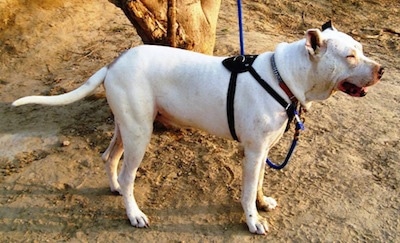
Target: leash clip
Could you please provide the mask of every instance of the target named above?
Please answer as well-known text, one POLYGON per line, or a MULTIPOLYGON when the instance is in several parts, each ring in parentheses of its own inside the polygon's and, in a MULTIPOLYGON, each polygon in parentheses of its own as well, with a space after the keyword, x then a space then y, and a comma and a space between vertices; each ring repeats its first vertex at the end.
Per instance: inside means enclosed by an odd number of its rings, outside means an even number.
POLYGON ((303 130, 301 131, 305 130, 305 127, 296 109, 294 112, 294 117, 296 121, 296 130, 303 130))

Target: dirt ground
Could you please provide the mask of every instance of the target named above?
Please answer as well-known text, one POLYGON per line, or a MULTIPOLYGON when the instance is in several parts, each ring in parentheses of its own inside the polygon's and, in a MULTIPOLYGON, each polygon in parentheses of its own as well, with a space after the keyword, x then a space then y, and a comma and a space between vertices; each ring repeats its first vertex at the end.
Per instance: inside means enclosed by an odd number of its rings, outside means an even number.
MULTIPOLYGON (((34 94, 57 94, 72 90, 81 84, 99 68, 110 62, 124 50, 140 44, 140 39, 122 12, 106 0, 93 1, 75 0, 64 1, 38 0, 30 1, 2 0, 0 7, 0 242, 51 242, 58 241, 81 242, 259 242, 400 242, 400 236, 400 13, 400 2, 391 0, 299 1, 243 1, 246 53, 256 54, 266 51, 272 51, 278 42, 302 39, 305 29, 318 27, 328 19, 333 19, 338 29, 351 35, 364 45, 365 53, 386 67, 384 78, 363 98, 355 98, 339 93, 324 102, 314 104, 307 116, 306 127, 291 163, 282 171, 266 170, 265 192, 277 199, 279 206, 274 212, 261 212, 270 222, 270 233, 265 236, 252 235, 247 230, 239 199, 240 191, 242 151, 236 142, 221 139, 198 131, 181 129, 170 130, 157 126, 136 181, 136 194, 138 202, 151 221, 151 228, 139 229, 131 227, 126 216, 122 198, 110 193, 101 155, 107 146, 113 131, 113 118, 104 96, 104 89, 99 89, 96 94, 79 102, 64 107, 46 107, 35 105, 13 108, 9 104, 19 97, 34 94)), ((215 55, 235 55, 239 50, 235 0, 223 0, 219 19, 215 55)), ((284 139, 273 151, 271 158, 279 161, 286 152, 289 141, 284 139)))

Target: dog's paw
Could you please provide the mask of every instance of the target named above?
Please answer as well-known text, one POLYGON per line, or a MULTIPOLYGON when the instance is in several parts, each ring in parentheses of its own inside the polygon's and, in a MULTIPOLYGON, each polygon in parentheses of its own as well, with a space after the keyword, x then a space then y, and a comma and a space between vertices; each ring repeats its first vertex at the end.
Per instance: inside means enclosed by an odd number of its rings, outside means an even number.
POLYGON ((116 196, 122 196, 121 192, 119 190, 115 190, 111 189, 110 191, 112 192, 110 193, 116 196))
POLYGON ((120 186, 118 182, 116 181, 111 181, 110 184, 110 189, 112 193, 112 194, 117 195, 122 195, 122 191, 120 186))
POLYGON ((110 190, 112 194, 117 195, 122 195, 121 189, 118 187, 110 187, 110 190))
POLYGON ((269 211, 275 209, 277 206, 278 205, 276 200, 274 198, 270 197, 263 196, 261 200, 257 200, 257 205, 258 209, 265 210, 265 211, 269 211))
POLYGON ((276 208, 278 204, 277 205, 277 201, 274 198, 270 197, 268 197, 264 196, 264 200, 265 204, 266 205, 268 210, 272 210, 276 208))
POLYGON ((254 216, 253 215, 249 215, 247 218, 247 224, 250 232, 253 233, 257 234, 264 235, 269 231, 268 223, 265 218, 262 217, 258 215, 254 216))
POLYGON ((149 226, 149 221, 147 217, 144 213, 139 210, 139 212, 132 214, 128 214, 128 217, 132 226, 139 228, 148 228, 149 226))

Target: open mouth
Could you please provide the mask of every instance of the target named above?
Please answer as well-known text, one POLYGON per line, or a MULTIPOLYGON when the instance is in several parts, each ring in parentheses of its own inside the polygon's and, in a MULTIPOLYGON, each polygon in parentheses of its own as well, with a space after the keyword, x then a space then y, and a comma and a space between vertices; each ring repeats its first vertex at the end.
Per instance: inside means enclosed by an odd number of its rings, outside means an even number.
POLYGON ((354 84, 351 83, 346 81, 344 81, 340 83, 338 87, 339 90, 348 94, 355 97, 362 97, 366 95, 367 93, 367 87, 359 87, 354 84))

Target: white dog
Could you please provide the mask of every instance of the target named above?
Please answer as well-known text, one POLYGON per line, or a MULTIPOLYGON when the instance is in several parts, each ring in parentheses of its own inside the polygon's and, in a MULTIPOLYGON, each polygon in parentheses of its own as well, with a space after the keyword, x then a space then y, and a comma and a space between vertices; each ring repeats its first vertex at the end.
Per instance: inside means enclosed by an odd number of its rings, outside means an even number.
MULTIPOLYGON (((134 183, 136 172, 142 160, 153 130, 153 123, 156 118, 169 123, 197 128, 221 137, 232 138, 227 116, 227 91, 231 73, 221 64, 225 57, 215 57, 173 48, 143 45, 127 51, 110 64, 96 72, 89 80, 77 89, 65 94, 54 96, 29 96, 17 100, 12 104, 16 106, 32 103, 47 105, 65 105, 81 99, 87 96, 103 83, 105 88, 108 102, 115 116, 115 132, 111 142, 103 157, 106 162, 106 169, 109 177, 111 190, 123 195, 128 217, 134 227, 147 227, 149 223, 147 216, 139 209, 134 196, 134 183), (117 177, 117 166, 125 149, 125 155, 121 172, 117 177)), ((271 58, 274 54, 278 74, 303 107, 309 108, 312 101, 328 99, 335 91, 342 91, 359 98, 367 93, 367 87, 377 83, 383 74, 383 69, 379 64, 363 55, 362 45, 349 36, 336 30, 331 25, 325 30, 311 29, 306 32, 305 38, 296 42, 279 44, 275 52, 267 52, 259 55, 251 65, 273 90, 287 102, 292 103, 287 94, 279 85, 277 76, 271 66, 271 58)), ((267 221, 258 214, 257 207, 266 210, 275 208, 277 204, 274 199, 264 196, 262 189, 265 165, 269 150, 280 138, 284 132, 289 117, 284 108, 256 82, 248 71, 238 75, 235 100, 235 131, 244 149, 243 177, 241 201, 250 233, 265 234, 268 230, 267 221)))

